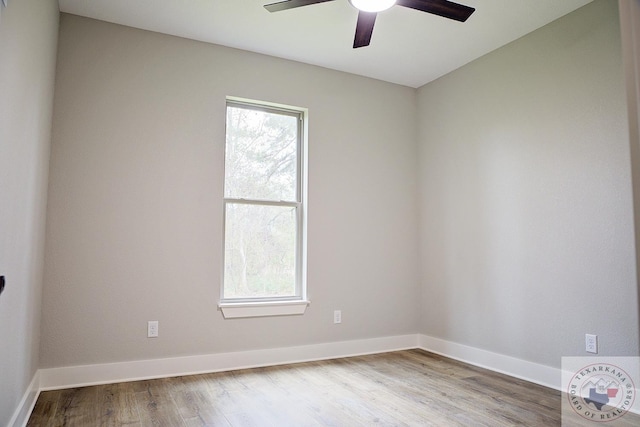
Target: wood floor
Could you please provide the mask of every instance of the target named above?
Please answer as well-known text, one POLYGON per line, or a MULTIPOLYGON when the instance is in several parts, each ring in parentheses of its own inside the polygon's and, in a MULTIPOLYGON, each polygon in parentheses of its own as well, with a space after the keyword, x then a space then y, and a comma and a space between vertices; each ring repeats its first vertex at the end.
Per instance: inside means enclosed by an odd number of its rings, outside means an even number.
POLYGON ((86 387, 41 393, 27 426, 346 426, 350 427, 379 425, 388 426, 559 426, 561 422, 561 394, 554 390, 461 363, 420 350, 409 350, 397 352, 327 361, 190 376, 86 387))

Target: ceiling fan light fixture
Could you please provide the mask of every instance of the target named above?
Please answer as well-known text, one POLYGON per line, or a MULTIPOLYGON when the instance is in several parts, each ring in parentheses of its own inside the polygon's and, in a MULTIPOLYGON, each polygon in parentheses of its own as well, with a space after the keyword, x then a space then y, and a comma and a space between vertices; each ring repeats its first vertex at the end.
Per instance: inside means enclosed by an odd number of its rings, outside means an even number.
POLYGON ((380 12, 390 8, 396 3, 396 0, 349 0, 352 5, 356 8, 361 11, 368 12, 380 12))

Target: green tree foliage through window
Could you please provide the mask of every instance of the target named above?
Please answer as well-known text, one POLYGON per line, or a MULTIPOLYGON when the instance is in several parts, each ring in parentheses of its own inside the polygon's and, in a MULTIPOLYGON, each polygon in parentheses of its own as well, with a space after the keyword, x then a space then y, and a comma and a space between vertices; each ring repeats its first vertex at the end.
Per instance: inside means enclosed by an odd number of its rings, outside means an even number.
POLYGON ((300 297, 301 289, 300 279, 301 197, 300 173, 301 131, 301 113, 246 104, 229 103, 227 107, 225 165, 225 254, 223 300, 288 299, 300 297))

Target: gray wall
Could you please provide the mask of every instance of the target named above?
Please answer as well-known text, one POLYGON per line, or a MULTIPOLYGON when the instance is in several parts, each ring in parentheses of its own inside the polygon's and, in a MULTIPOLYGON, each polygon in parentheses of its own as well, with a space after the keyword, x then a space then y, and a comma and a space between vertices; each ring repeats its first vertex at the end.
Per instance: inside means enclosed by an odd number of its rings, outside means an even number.
POLYGON ((413 89, 302 64, 62 14, 60 28, 48 211, 41 367, 51 367, 247 350, 416 333, 418 313, 417 221, 416 98, 413 89), (225 96, 231 95, 309 108, 309 170, 308 287, 311 304, 304 316, 225 320, 217 309, 220 289, 225 96), (146 339, 146 320, 160 321, 160 338, 146 339), (343 310, 343 324, 333 325, 333 309, 343 310))
POLYGON ((638 322, 627 127, 616 2, 600 0, 416 91, 407 88, 311 66, 66 15, 61 18, 50 179, 42 330, 41 367, 53 367, 267 348, 413 333, 417 332, 557 367, 563 355, 584 355, 584 332, 599 334, 602 355, 638 355, 638 322), (224 139, 224 100, 227 94, 306 107, 310 110, 309 310, 303 317, 225 320, 217 310, 221 271, 222 159, 224 139), (160 320, 160 338, 149 340, 145 336, 147 320, 160 320), (332 310, 343 309, 343 324, 332 325, 332 310))
POLYGON ((638 322, 627 114, 616 1, 597 1, 426 86, 419 89, 420 209, 422 300, 421 333, 552 366, 559 366, 561 356, 584 355, 584 333, 599 335, 601 355, 638 355, 638 322))
POLYGON ((58 6, 56 0, 12 0, 7 9, 0 7, 0 262, 0 274, 7 277, 6 289, 0 297, 0 425, 7 425, 38 368, 38 351, 40 336, 40 301, 42 286, 42 274, 46 197, 58 21, 58 6))

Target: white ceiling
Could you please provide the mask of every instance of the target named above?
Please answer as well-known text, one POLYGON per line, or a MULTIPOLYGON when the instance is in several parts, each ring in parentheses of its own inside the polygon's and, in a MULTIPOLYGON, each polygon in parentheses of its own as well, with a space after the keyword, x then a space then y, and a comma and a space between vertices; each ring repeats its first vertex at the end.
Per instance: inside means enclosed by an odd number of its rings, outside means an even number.
POLYGON ((419 87, 568 13, 593 0, 462 0, 456 1, 477 9, 465 24, 397 5, 377 16, 370 47, 352 49, 357 12, 346 0, 337 0, 270 14, 262 6, 278 0, 59 0, 60 11, 129 26, 256 52, 365 76, 413 87, 419 87))

